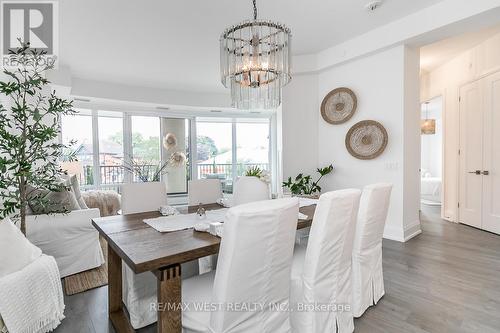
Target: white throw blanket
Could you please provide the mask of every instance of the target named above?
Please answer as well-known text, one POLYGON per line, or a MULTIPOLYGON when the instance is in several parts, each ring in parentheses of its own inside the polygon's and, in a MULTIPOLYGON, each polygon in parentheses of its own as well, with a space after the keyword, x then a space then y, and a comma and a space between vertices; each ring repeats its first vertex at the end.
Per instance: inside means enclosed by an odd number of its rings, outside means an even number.
POLYGON ((10 333, 28 333, 49 332, 56 328, 64 317, 64 304, 62 288, 58 267, 54 258, 50 256, 43 255, 21 270, 5 276, 0 279, 0 313, 7 328, 10 333))

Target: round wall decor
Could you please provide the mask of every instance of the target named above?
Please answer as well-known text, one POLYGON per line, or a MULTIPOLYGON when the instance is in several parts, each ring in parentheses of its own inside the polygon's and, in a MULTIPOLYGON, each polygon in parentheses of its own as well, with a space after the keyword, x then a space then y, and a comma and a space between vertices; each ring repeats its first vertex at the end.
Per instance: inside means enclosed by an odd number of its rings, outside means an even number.
POLYGON ((371 120, 365 120, 357 123, 351 127, 346 136, 345 141, 346 147, 351 155, 359 159, 366 160, 373 159, 381 155, 387 146, 388 136, 386 129, 378 122, 371 120))
POLYGON ((347 88, 343 87, 333 90, 325 96, 322 102, 321 107, 321 115, 325 121, 331 124, 340 124, 345 122, 349 120, 353 115, 356 110, 357 106, 357 100, 356 96, 353 91, 347 88))

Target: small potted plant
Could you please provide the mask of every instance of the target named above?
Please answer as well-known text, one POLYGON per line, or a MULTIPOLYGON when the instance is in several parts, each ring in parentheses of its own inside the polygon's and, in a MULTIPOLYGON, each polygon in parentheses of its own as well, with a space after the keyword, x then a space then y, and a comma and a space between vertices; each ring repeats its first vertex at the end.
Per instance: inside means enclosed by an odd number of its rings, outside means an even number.
POLYGON ((319 197, 321 191, 321 187, 319 185, 320 180, 325 176, 333 172, 334 168, 332 164, 328 166, 323 168, 318 168, 316 172, 320 175, 316 181, 312 181, 312 175, 305 175, 302 173, 296 176, 293 181, 291 176, 287 181, 282 183, 282 187, 288 188, 293 196, 299 196, 315 198, 319 197))
POLYGON ((252 167, 251 167, 246 171, 245 176, 248 177, 256 177, 267 184, 270 184, 271 180, 271 176, 269 172, 267 170, 263 170, 260 168, 256 166, 252 167))

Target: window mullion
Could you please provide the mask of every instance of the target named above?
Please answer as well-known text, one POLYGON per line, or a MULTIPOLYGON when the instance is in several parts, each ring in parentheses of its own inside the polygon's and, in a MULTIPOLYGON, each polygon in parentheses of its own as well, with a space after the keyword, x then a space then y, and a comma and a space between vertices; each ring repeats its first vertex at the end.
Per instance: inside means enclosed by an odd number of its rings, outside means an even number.
POLYGON ((269 158, 268 156, 269 162, 269 171, 271 175, 271 184, 273 193, 279 193, 280 180, 278 178, 278 171, 277 142, 276 115, 273 115, 269 120, 269 158))
POLYGON ((190 153, 189 159, 191 172, 190 179, 198 179, 199 175, 198 176, 197 153, 197 140, 196 123, 196 119, 194 116, 193 118, 189 120, 190 126, 190 131, 189 135, 190 141, 190 145, 189 149, 190 153))
POLYGON ((93 152, 93 169, 94 185, 97 189, 101 187, 100 160, 99 161, 100 156, 99 144, 98 123, 98 111, 94 109, 92 111, 92 134, 93 146, 92 144, 93 152))
MULTIPOLYGON (((132 130, 131 117, 129 113, 123 113, 123 141, 124 159, 124 163, 130 164, 133 157, 132 136, 132 130)), ((128 170, 124 170, 124 183, 131 183, 133 176, 128 170)))
POLYGON ((236 181, 237 177, 237 169, 238 165, 237 161, 237 149, 236 128, 236 119, 233 119, 232 122, 232 168, 233 188, 234 191, 234 185, 236 181))

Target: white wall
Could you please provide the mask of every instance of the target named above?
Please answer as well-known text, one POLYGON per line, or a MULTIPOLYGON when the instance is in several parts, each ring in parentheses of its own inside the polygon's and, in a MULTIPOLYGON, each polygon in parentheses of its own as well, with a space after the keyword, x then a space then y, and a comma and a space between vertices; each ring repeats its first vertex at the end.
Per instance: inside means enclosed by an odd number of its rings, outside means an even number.
POLYGON ((315 75, 294 77, 293 83, 287 87, 283 100, 283 139, 285 175, 295 175, 299 172, 311 172, 317 167, 333 163, 336 168, 333 175, 326 178, 322 186, 324 191, 354 187, 361 188, 366 185, 378 182, 391 182, 394 186, 390 209, 384 237, 401 241, 407 239, 420 231, 418 216, 420 159, 419 152, 419 115, 416 111, 419 107, 418 73, 419 73, 418 53, 401 45, 396 47, 334 67, 315 75), (389 136, 388 146, 381 156, 373 160, 365 161, 356 159, 349 154, 345 146, 345 136, 349 128, 357 122, 366 119, 372 119, 384 124, 389 136), (358 96, 358 108, 352 119, 342 125, 332 125, 325 122, 320 115, 319 106, 324 96, 331 90, 341 86, 350 87, 358 96), (317 153, 316 164, 312 162, 317 153), (414 82, 408 85, 404 81, 414 82))
POLYGON ((458 158, 459 142, 459 90, 461 86, 487 75, 500 70, 500 34, 485 41, 479 45, 456 57, 432 72, 424 74, 421 79, 421 102, 437 96, 443 96, 444 101, 443 105, 444 155, 443 161, 445 173, 443 179, 443 190, 444 194, 442 214, 443 218, 456 222, 458 217, 458 168, 459 162, 458 158))
POLYGON ((403 103, 403 109, 399 112, 403 113, 403 122, 402 127, 404 135, 403 144, 404 163, 403 168, 403 215, 402 222, 403 236, 405 241, 421 232, 420 223, 420 150, 420 116, 417 111, 420 107, 419 97, 420 91, 419 73, 420 73, 420 51, 408 47, 404 47, 404 71, 402 82, 404 88, 403 103))
POLYGON ((318 112, 319 106, 317 97, 318 95, 318 76, 314 74, 302 75, 295 76, 291 82, 284 88, 283 93, 282 114, 281 118, 282 154, 283 175, 285 180, 290 176, 294 177, 301 172, 312 174, 318 166, 318 112))

